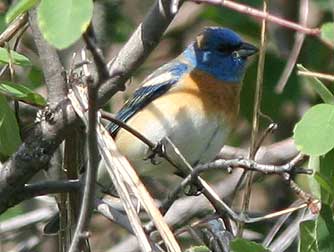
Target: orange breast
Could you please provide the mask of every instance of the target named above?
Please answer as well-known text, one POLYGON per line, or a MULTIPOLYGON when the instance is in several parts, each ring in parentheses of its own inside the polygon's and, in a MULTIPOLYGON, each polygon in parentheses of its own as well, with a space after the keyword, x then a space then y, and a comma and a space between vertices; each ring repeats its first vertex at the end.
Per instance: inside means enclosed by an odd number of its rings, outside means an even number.
POLYGON ((191 93, 199 98, 203 104, 203 108, 207 114, 221 114, 229 123, 234 124, 236 121, 239 110, 241 84, 231 83, 225 82, 217 79, 201 71, 197 70, 191 72, 183 81, 182 91, 191 93))

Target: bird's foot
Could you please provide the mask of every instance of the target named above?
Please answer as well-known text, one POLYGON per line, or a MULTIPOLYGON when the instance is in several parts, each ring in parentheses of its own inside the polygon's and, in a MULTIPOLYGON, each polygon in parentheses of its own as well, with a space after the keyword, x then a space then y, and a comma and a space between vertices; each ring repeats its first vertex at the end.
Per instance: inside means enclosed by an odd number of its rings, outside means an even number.
POLYGON ((165 155, 166 151, 165 145, 161 142, 158 142, 153 148, 149 149, 149 152, 146 158, 143 159, 146 160, 150 160, 152 164, 157 165, 161 162, 161 161, 156 158, 159 157, 163 157, 165 155))

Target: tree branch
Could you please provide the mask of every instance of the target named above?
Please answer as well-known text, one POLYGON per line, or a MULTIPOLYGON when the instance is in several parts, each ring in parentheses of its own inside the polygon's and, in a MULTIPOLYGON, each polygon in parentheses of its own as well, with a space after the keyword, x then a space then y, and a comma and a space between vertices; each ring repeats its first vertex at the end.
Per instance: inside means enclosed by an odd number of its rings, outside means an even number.
POLYGON ((29 20, 32 31, 33 36, 39 55, 41 63, 47 89, 48 99, 48 103, 51 108, 55 107, 56 105, 66 97, 67 92, 67 88, 64 74, 64 70, 56 50, 50 45, 45 41, 38 27, 37 20, 37 11, 38 10, 34 9, 29 12, 29 20))
MULTIPOLYGON (((68 99, 64 98, 48 113, 46 119, 38 123, 31 131, 30 135, 19 148, 17 152, 13 154, 9 161, 6 162, 0 172, 0 213, 4 212, 9 206, 10 201, 15 192, 21 188, 30 178, 40 170, 46 168, 50 159, 60 143, 65 139, 67 127, 72 126, 79 121, 68 99)), ((148 56, 158 43, 166 28, 172 20, 173 16, 169 14, 168 9, 162 9, 161 2, 165 6, 169 6, 169 0, 157 1, 146 17, 144 21, 138 28, 114 60, 110 68, 111 77, 101 88, 98 97, 98 104, 100 108, 106 102, 117 92, 124 89, 124 84, 131 75, 148 56)), ((46 42, 40 39, 40 43, 35 45, 45 46, 46 42)), ((45 52, 40 49, 40 53, 45 52)), ((57 70, 62 72, 62 69, 57 70)))
POLYGON ((139 67, 158 44, 164 32, 173 19, 174 15, 170 13, 170 0, 157 0, 143 21, 138 27, 131 37, 123 47, 115 59, 108 63, 111 78, 106 81, 101 87, 99 94, 99 104, 103 104, 110 99, 110 97, 120 90, 124 90, 124 84, 138 67, 139 67))
POLYGON ((4 46, 5 42, 6 42, 13 38, 18 31, 26 24, 28 19, 28 15, 27 14, 23 14, 16 18, 0 35, 0 47, 4 46))
POLYGON ((25 200, 27 200, 35 197, 40 196, 59 193, 75 192, 79 192, 81 184, 79 180, 66 180, 64 181, 50 181, 40 182, 32 184, 28 184, 26 185, 12 197, 8 206, 9 207, 11 207, 25 200))
POLYGON ((200 3, 204 3, 226 7, 239 12, 242 13, 255 17, 260 18, 265 20, 282 26, 291 29, 310 35, 317 36, 321 35, 320 34, 320 29, 318 28, 309 28, 299 24, 270 14, 266 12, 262 11, 259 10, 243 4, 237 3, 233 1, 227 0, 192 0, 193 2, 200 3))

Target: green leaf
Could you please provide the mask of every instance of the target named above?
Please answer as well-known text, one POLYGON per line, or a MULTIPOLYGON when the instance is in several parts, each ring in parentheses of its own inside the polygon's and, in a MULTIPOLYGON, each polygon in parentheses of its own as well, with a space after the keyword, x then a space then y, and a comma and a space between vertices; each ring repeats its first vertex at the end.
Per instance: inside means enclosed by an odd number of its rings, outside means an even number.
POLYGON ((20 204, 15 206, 11 208, 10 208, 5 212, 1 214, 0 218, 0 222, 7 220, 11 218, 14 218, 18 216, 18 215, 22 215, 26 211, 22 205, 23 204, 20 204))
POLYGON ((316 229, 316 224, 315 220, 308 220, 310 221, 305 221, 300 224, 300 234, 299 232, 300 237, 299 241, 298 252, 319 252, 317 244, 316 229))
POLYGON ((316 181, 315 176, 316 173, 319 173, 320 169, 320 156, 310 156, 308 163, 308 168, 313 170, 313 174, 311 176, 307 176, 308 181, 310 189, 312 193, 316 198, 320 199, 321 197, 321 189, 319 183, 316 181))
POLYGON ((317 0, 312 2, 317 5, 322 11, 332 11, 333 7, 331 1, 325 0, 317 0))
POLYGON ((82 34, 87 28, 91 20, 93 12, 93 4, 92 0, 43 0, 39 6, 38 11, 38 23, 43 35, 48 42, 60 50, 68 47, 79 39, 82 34))
POLYGON ((330 207, 326 204, 322 204, 322 208, 321 209, 320 214, 316 220, 308 221, 301 223, 300 228, 300 236, 299 247, 298 252, 334 252, 334 227, 333 214, 330 207))
POLYGON ((38 0, 21 0, 16 3, 17 4, 12 5, 6 14, 6 22, 7 24, 14 20, 16 17, 32 8, 33 7, 37 4, 38 0))
POLYGON ((271 251, 265 248, 260 244, 254 242, 239 238, 237 238, 230 243, 230 247, 233 252, 268 252, 271 251))
POLYGON ((0 82, 0 91, 1 93, 14 99, 23 101, 27 103, 36 105, 41 106, 45 106, 46 104, 46 100, 39 94, 32 91, 32 90, 25 86, 21 84, 16 84, 8 82, 0 82))
POLYGON ((30 83, 25 86, 31 87, 29 88, 35 89, 43 85, 44 79, 43 73, 41 69, 40 69, 36 66, 32 66, 29 75, 28 73, 28 78, 31 83, 30 83))
POLYGON ((326 178, 323 176, 318 172, 316 172, 314 176, 316 180, 319 184, 323 190, 324 189, 327 193, 330 193, 333 197, 334 195, 334 184, 326 178))
POLYGON ((6 26, 5 19, 5 15, 1 13, 0 14, 0 33, 1 33, 5 30, 6 26))
POLYGON ((334 23, 332 22, 327 22, 329 23, 324 23, 321 27, 321 34, 320 36, 322 40, 331 45, 334 46, 334 23))
POLYGON ((0 94, 0 153, 6 156, 10 156, 17 148, 20 145, 21 141, 20 137, 19 130, 16 119, 14 113, 9 106, 4 96, 0 94))
MULTIPOLYGON (((319 173, 323 179, 324 178, 329 183, 330 187, 332 187, 334 182, 334 171, 333 167, 334 159, 334 149, 333 149, 325 155, 320 157, 320 168, 319 173)), ((332 205, 334 201, 334 196, 325 189, 322 187, 320 188, 321 193, 319 198, 323 204, 325 204, 332 205)))
POLYGON ((295 125, 293 138, 298 149, 305 154, 318 156, 326 153, 331 150, 334 146, 334 106, 329 104, 321 104, 314 106, 306 112, 301 120, 295 125))
POLYGON ((204 246, 194 246, 186 250, 184 251, 186 252, 211 252, 211 251, 208 247, 204 246))
POLYGON ((317 233, 317 241, 319 249, 319 252, 333 252, 334 250, 334 227, 333 214, 330 207, 326 204, 322 204, 321 212, 316 221, 317 233))
POLYGON ((1 63, 5 64, 9 64, 9 63, 11 59, 13 64, 21 66, 31 66, 31 63, 29 59, 23 55, 20 54, 12 50, 10 50, 10 55, 6 48, 4 48, 0 47, 0 65, 1 63), (12 56, 12 59, 11 58, 12 56))
MULTIPOLYGON (((310 77, 312 88, 315 90, 325 103, 332 104, 334 104, 334 96, 329 90, 318 78, 314 77, 310 77)), ((298 71, 299 70, 309 72, 309 70, 304 67, 300 64, 297 64, 298 71)))

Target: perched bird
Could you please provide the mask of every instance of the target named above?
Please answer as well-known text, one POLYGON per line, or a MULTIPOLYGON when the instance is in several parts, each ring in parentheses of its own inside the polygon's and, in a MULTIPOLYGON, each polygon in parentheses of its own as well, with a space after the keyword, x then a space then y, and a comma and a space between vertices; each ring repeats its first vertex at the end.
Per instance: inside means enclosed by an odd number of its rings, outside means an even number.
MULTIPOLYGON (((239 109, 239 97, 242 82, 246 68, 247 58, 258 51, 256 47, 243 41, 239 35, 230 29, 217 27, 208 27, 175 59, 160 67, 145 79, 141 85, 115 117, 138 131, 155 144, 167 136, 171 139, 191 165, 210 161, 221 149, 236 120, 239 109)), ((126 156, 141 175, 159 175, 173 172, 173 168, 168 162, 163 160, 156 165, 146 158, 149 152, 149 147, 127 131, 114 124, 110 124, 109 129, 121 153, 126 156)), ((107 183, 108 177, 105 168, 100 168, 98 176, 101 183, 107 183)))
MULTIPOLYGON (((167 136, 171 139, 191 165, 211 161, 222 147, 237 118, 239 107, 239 97, 243 78, 246 68, 247 58, 258 51, 256 47, 243 41, 240 36, 230 29, 217 27, 208 27, 178 57, 159 68, 145 79, 141 85, 118 113, 116 117, 138 131, 151 141, 157 143, 167 136)), ((108 128, 122 154, 126 156, 141 175, 163 175, 169 172, 175 172, 174 168, 167 161, 163 160, 157 164, 153 164, 147 157, 149 152, 149 147, 130 133, 115 124, 110 124, 108 128)), ((98 184, 108 191, 113 187, 105 167, 101 165, 98 171, 98 184)), ((55 233, 59 228, 59 215, 57 214, 45 228, 45 233, 55 233)))

